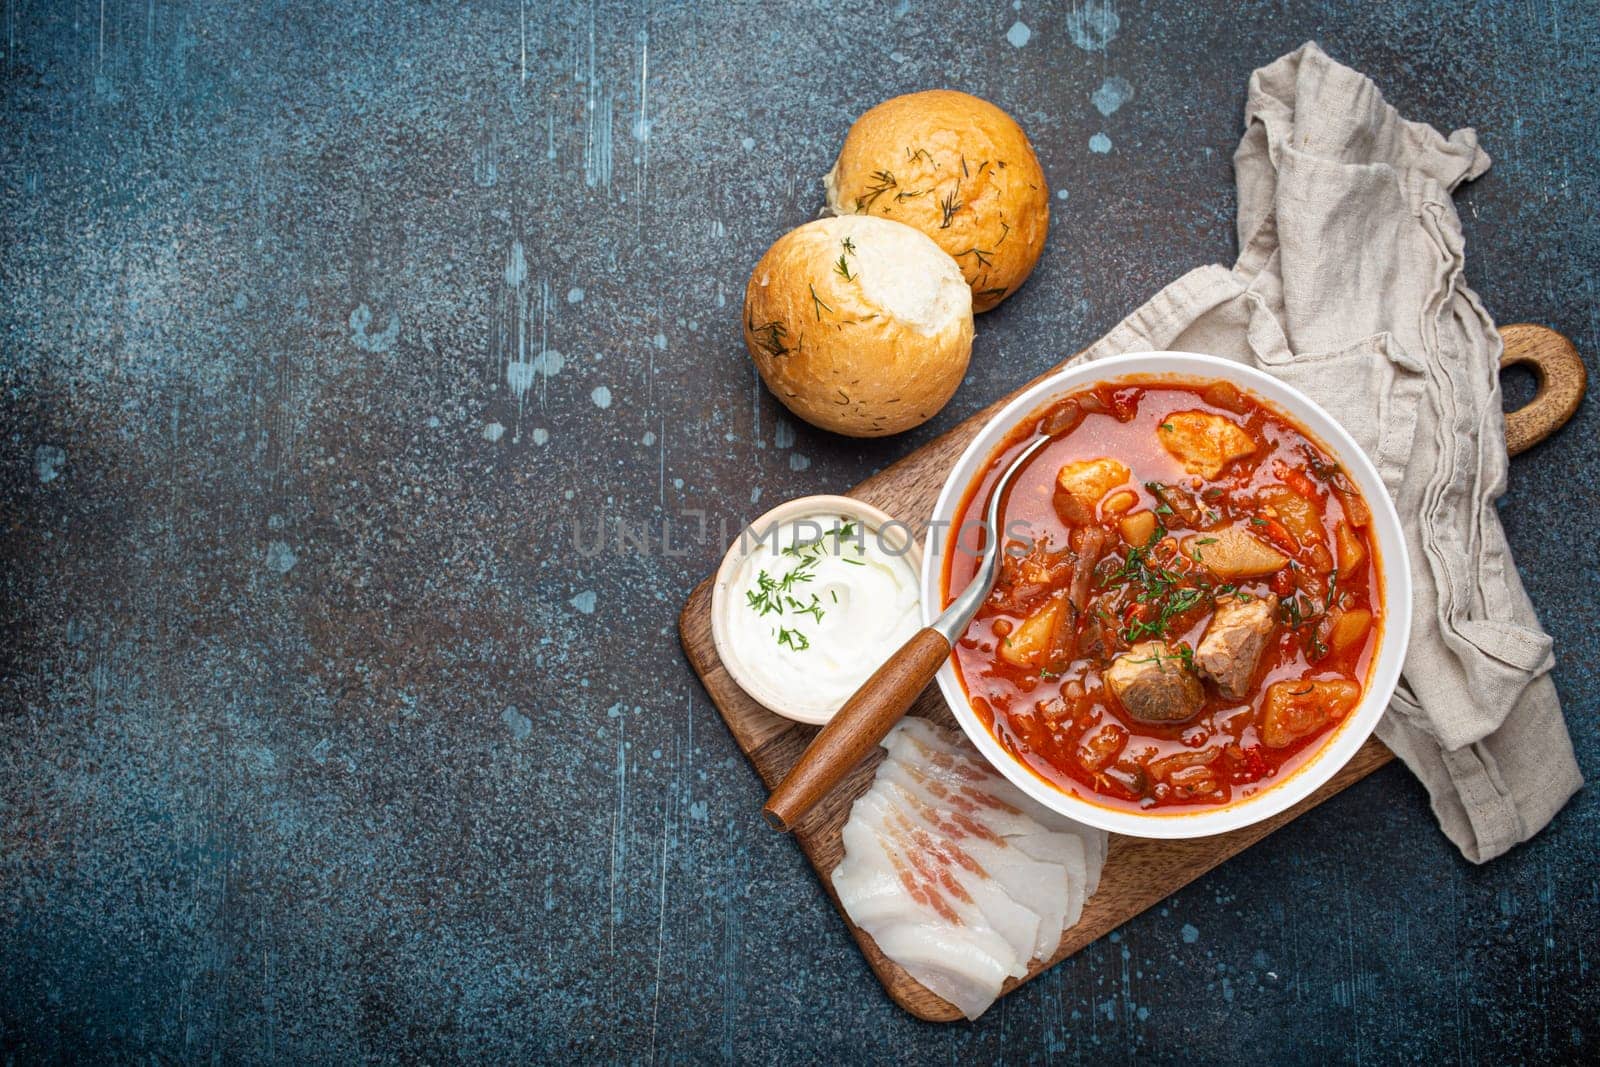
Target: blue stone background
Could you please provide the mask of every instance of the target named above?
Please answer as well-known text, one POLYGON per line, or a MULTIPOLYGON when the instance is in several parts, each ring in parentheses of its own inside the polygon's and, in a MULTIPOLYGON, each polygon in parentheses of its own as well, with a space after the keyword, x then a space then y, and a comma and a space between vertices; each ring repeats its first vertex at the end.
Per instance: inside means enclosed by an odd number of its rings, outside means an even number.
MULTIPOLYGON (((1234 254, 1231 158, 1249 71, 1310 38, 1373 76, 1411 118, 1478 129, 1496 165, 1461 195, 1471 280, 1496 316, 1560 328, 1599 370, 1600 14, 1592 3, 1035 2, 486 4, 0 0, 0 1053, 7 1064, 56 1059, 337 1063, 410 1060, 911 1061, 1593 1061, 1600 1052, 1600 800, 1588 789, 1535 842, 1480 870, 1458 858, 1404 768, 1390 766, 1053 970, 971 1026, 922 1025, 887 1001, 793 845, 757 818, 762 792, 679 653, 674 616, 723 547, 718 529, 793 495, 848 488, 1097 336, 1171 277, 1234 254), (854 115, 891 94, 945 84, 997 100, 1025 124, 1056 193, 1049 246, 1030 284, 982 322, 969 380, 935 421, 891 441, 846 441, 793 422, 758 384, 743 350, 737 308, 748 271, 770 240, 817 212, 822 175, 854 115), (651 550, 579 551, 599 522, 647 531, 651 550), (1091 99, 1113 77, 1134 94, 1108 116, 1091 99)), ((1503 512, 1521 569, 1560 651, 1556 677, 1586 776, 1600 777, 1595 621, 1600 416, 1590 401, 1561 435, 1515 462, 1503 512)))

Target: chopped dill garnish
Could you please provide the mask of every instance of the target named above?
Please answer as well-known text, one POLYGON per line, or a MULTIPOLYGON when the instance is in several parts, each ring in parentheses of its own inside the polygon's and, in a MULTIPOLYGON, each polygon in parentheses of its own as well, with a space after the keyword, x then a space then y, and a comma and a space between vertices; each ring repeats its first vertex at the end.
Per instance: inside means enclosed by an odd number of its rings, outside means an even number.
POLYGON ((1154 611, 1154 618, 1129 618, 1122 627, 1121 636, 1126 643, 1133 644, 1147 638, 1162 638, 1174 619, 1214 597, 1214 591, 1204 586, 1184 583, 1192 581, 1188 576, 1152 562, 1149 556, 1155 547, 1168 534, 1164 526, 1158 525, 1144 545, 1130 548, 1121 566, 1101 580, 1100 589, 1125 582, 1129 590, 1138 590, 1133 596, 1134 604, 1151 606, 1154 611))
POLYGON ((749 331, 759 347, 775 358, 781 357, 794 350, 785 343, 787 329, 780 321, 773 321, 757 326, 751 316, 747 321, 749 331))
POLYGON ((833 309, 819 297, 815 290, 814 282, 809 287, 814 306, 814 311, 817 321, 822 321, 822 312, 825 310, 832 313, 833 309))
POLYGON ((777 641, 780 646, 787 646, 797 651, 802 651, 810 647, 810 641, 804 634, 796 630, 780 627, 777 633, 777 641))
POLYGON ((834 266, 834 272, 840 275, 846 280, 854 280, 855 276, 850 271, 845 253, 841 255, 834 266))
POLYGON ((956 257, 970 255, 974 256, 979 264, 983 266, 988 266, 992 265, 993 250, 986 250, 980 249, 975 246, 965 250, 955 253, 956 257))
POLYGON ((811 615, 818 624, 823 620, 823 609, 816 593, 812 593, 810 603, 804 604, 792 597, 785 597, 789 607, 796 615, 811 615))
MULTIPOLYGON (((780 579, 774 579, 765 569, 758 573, 754 589, 746 590, 747 605, 759 615, 811 616, 818 624, 824 620, 825 610, 818 593, 812 592, 808 601, 799 600, 797 587, 813 581, 815 576, 812 572, 829 550, 827 538, 833 536, 833 548, 843 562, 854 565, 865 565, 862 561, 843 554, 842 550, 845 539, 855 537, 860 526, 852 520, 839 525, 812 541, 797 540, 778 553, 796 561, 793 567, 780 579)), ((777 632, 779 644, 799 650, 809 647, 810 641, 802 631, 781 626, 777 632)), ((829 589, 832 603, 838 604, 837 592, 829 589)))
POLYGON ((861 212, 871 208, 878 198, 884 193, 898 185, 892 172, 886 171, 875 171, 872 176, 874 184, 868 186, 864 193, 856 198, 856 212, 861 212))
POLYGON ((961 183, 957 181, 954 187, 946 196, 941 198, 940 203, 942 218, 940 229, 944 229, 950 226, 954 216, 964 205, 958 198, 961 183))

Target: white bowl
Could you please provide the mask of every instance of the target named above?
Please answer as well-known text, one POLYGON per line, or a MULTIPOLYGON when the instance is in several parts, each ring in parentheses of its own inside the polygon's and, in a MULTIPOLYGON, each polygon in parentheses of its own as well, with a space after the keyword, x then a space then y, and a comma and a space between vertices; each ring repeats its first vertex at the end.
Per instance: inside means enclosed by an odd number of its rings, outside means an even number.
POLYGON ((861 521, 865 530, 882 536, 898 550, 903 545, 905 559, 915 573, 923 563, 920 550, 912 537, 910 527, 880 509, 851 497, 835 495, 813 495, 790 500, 773 508, 745 527, 729 547, 715 576, 712 592, 711 623, 713 642, 724 669, 747 694, 768 710, 791 720, 812 725, 823 725, 832 718, 833 712, 819 713, 796 707, 786 694, 772 689, 744 668, 729 637, 732 628, 740 624, 731 615, 740 603, 727 594, 738 569, 752 546, 746 541, 745 530, 763 531, 809 517, 838 514, 861 521))
MULTIPOLYGON (((957 721, 980 752, 1015 785, 1045 806, 1077 821, 1120 834, 1149 838, 1192 838, 1236 830, 1283 812, 1327 782, 1368 739, 1388 704, 1400 675, 1410 630, 1412 593, 1409 562, 1400 523, 1390 496, 1370 461, 1342 427, 1303 393, 1255 369, 1217 357, 1181 352, 1148 352, 1112 357, 1063 369, 1029 388, 996 414, 961 455, 950 472, 933 511, 931 531, 948 530, 969 487, 987 468, 993 452, 1018 424, 1060 395, 1128 377, 1231 382, 1278 408, 1341 464, 1370 505, 1380 558, 1378 567, 1383 606, 1378 650, 1359 705, 1321 746, 1292 773, 1250 796, 1210 809, 1133 811, 1105 806, 1066 792, 1044 780, 1006 751, 973 712, 952 657, 938 672, 939 686, 957 721)), ((922 611, 925 624, 937 617, 947 602, 940 587, 947 555, 956 539, 944 536, 944 544, 926 543, 921 574, 922 611)))

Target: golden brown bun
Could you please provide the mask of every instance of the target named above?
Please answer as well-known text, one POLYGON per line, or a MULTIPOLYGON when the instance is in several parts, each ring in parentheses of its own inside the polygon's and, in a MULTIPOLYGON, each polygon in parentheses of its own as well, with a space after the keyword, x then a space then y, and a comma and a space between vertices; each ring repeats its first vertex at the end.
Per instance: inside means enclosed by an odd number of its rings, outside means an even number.
POLYGON ((931 237, 957 260, 973 292, 974 311, 983 312, 997 305, 1024 283, 1041 254, 1049 224, 1048 186, 1035 153, 1019 125, 1001 109, 981 99, 956 91, 932 90, 896 97, 865 112, 850 129, 835 165, 825 179, 829 207, 837 214, 871 214, 910 224, 931 237))
POLYGON ((814 425, 849 436, 868 437, 897 433, 922 423, 944 406, 961 382, 968 363, 974 333, 970 292, 956 263, 925 235, 899 223, 863 215, 820 219, 794 229, 774 243, 758 263, 747 286, 744 305, 745 339, 766 386, 796 415, 814 425))

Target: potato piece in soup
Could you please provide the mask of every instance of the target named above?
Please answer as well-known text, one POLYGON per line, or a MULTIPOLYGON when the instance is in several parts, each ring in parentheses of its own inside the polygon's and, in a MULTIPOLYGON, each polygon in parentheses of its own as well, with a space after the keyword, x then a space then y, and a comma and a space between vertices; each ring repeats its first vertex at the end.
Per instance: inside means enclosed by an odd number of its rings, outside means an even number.
POLYGON ((1262 711, 1261 733, 1262 743, 1271 748, 1284 748, 1303 737, 1319 731, 1323 726, 1348 714, 1359 702, 1361 687, 1354 681, 1343 679, 1322 681, 1279 681, 1268 687, 1262 711))
POLYGON ((1322 545, 1324 540, 1321 516, 1312 502, 1286 486, 1267 486, 1260 491, 1258 500, 1272 508, 1283 525, 1301 546, 1322 545))
POLYGON ((1336 529, 1336 546, 1338 565, 1338 575, 1341 580, 1348 580, 1353 576, 1365 565, 1367 558, 1367 551, 1361 540, 1351 529, 1348 523, 1340 522, 1336 529))
POLYGON ((1157 516, 1151 511, 1140 511, 1123 517, 1118 521, 1119 530, 1124 541, 1132 547, 1143 547, 1150 542, 1158 524, 1157 516))
POLYGON ((1228 418, 1203 411, 1180 411, 1169 415, 1158 428, 1157 436, 1165 450, 1180 462, 1188 473, 1200 475, 1209 480, 1215 479, 1229 463, 1253 454, 1258 445, 1248 432, 1228 418))
POLYGON ((998 651, 1001 658, 1015 666, 1033 670, 1043 665, 1053 635, 1067 606, 1066 596, 1059 594, 1049 598, 1032 610, 999 645, 998 651))
POLYGON ((1344 652, 1354 647, 1364 639, 1373 622, 1373 616, 1370 611, 1363 609, 1351 609, 1337 612, 1331 625, 1329 643, 1336 652, 1344 652))
POLYGON ((1270 575, 1282 569, 1288 562, 1287 557, 1237 527, 1229 527, 1205 534, 1185 537, 1181 543, 1185 555, 1202 563, 1218 576, 1230 580, 1270 575))

